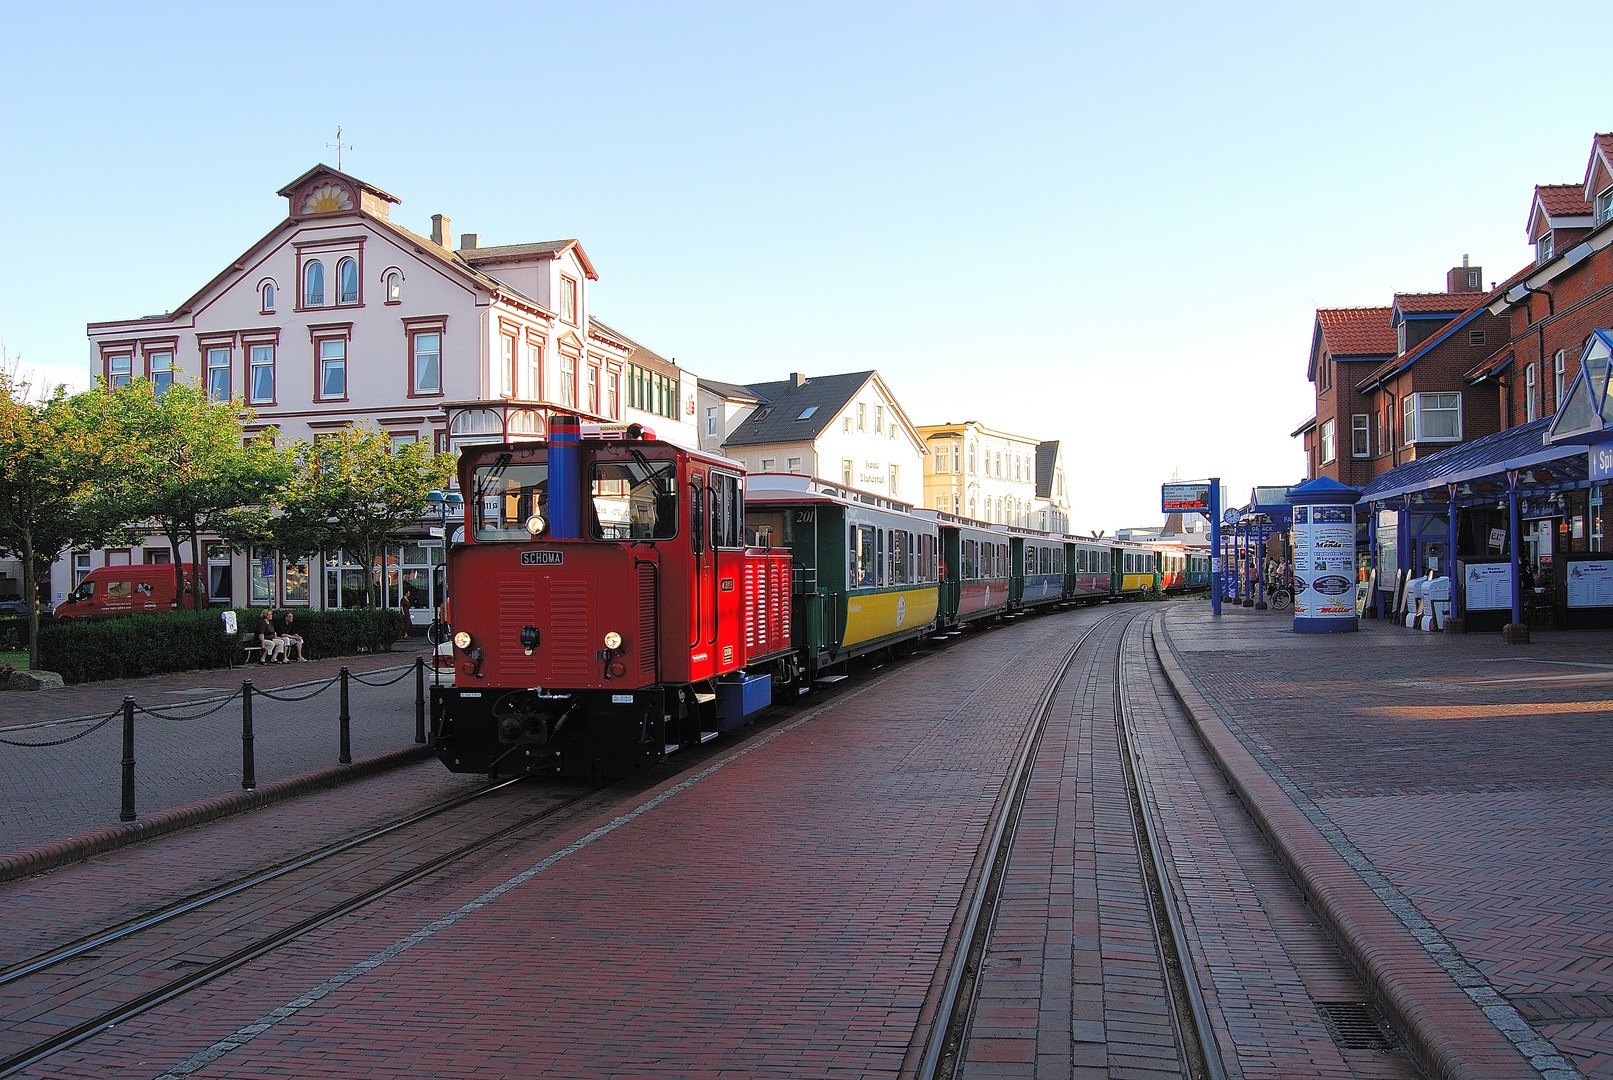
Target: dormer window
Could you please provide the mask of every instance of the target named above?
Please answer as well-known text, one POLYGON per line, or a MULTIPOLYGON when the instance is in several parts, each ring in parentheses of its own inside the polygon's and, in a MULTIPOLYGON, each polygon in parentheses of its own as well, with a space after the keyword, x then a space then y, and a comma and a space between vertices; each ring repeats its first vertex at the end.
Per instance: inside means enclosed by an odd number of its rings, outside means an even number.
POLYGON ((348 257, 340 260, 337 265, 337 276, 338 282, 337 301, 338 305, 353 305, 358 303, 359 295, 359 281, 358 266, 355 259, 348 257))
POLYGON ((1600 226, 1613 218, 1613 186, 1598 194, 1595 199, 1595 223, 1600 226))
POLYGON ((572 278, 562 275, 560 285, 560 314, 563 320, 575 326, 578 320, 577 309, 577 282, 572 278))
POLYGON ((1536 260, 1537 264, 1546 262, 1553 257, 1553 232, 1548 230, 1536 241, 1536 260))
POLYGON ((324 307, 324 274, 322 265, 318 260, 307 262, 304 269, 304 307, 324 307))

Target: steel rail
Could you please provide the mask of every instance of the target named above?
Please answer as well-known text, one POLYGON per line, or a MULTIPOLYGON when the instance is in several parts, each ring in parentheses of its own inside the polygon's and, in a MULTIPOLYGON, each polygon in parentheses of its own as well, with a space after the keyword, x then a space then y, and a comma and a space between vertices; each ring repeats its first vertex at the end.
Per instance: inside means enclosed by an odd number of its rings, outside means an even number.
MULTIPOLYGON (((1138 854, 1150 896, 1149 909, 1164 980, 1168 989, 1174 1024, 1178 1033, 1178 1044, 1188 1075, 1208 1080, 1228 1080, 1180 915, 1178 902, 1159 839, 1162 833, 1142 789, 1148 774, 1142 753, 1136 746, 1129 689, 1124 676, 1125 650, 1120 648, 1115 671, 1116 723, 1138 849, 1147 848, 1138 854), (1189 1048, 1189 1034, 1198 1053, 1195 1061, 1189 1048), (1165 926, 1160 925, 1161 908, 1165 917, 1165 926), (1184 1024, 1191 1024, 1192 1032, 1184 1030, 1184 1024)), ((1150 624, 1156 615, 1143 620, 1150 624)))
POLYGON ((35 1063, 74 1046, 158 1006, 190 992, 356 910, 478 852, 510 836, 558 814, 595 795, 599 789, 592 789, 431 859, 286 928, 277 931, 163 987, 159 987, 0 1060, 0 1078, 9 1077, 35 1063))
MULTIPOLYGON (((1001 892, 1001 865, 1012 848, 1004 843, 1017 826, 1034 759, 1042 737, 1055 695, 1084 644, 1101 628, 1123 613, 1115 610, 1097 621, 1069 648, 1030 715, 1034 718, 1004 787, 1011 793, 993 822, 982 870, 967 903, 967 913, 955 954, 917 1072, 918 1080, 935 1080, 954 1029, 967 1019, 967 1008, 972 1002, 972 991, 967 999, 961 992, 976 946, 985 944, 981 937, 989 928, 980 921, 987 902, 1001 892)), ((962 1058, 964 1042, 960 1036, 952 1062, 954 1074, 962 1058)))

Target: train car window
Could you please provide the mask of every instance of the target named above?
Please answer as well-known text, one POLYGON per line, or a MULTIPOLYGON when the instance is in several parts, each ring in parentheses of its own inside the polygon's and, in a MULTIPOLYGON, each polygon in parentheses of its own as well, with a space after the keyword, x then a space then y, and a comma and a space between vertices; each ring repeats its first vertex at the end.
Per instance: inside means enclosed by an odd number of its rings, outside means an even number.
POLYGON ((873 587, 876 583, 876 562, 875 529, 871 526, 853 526, 853 534, 855 553, 855 560, 852 567, 855 575, 853 585, 857 587, 873 587))
POLYGON ((690 479, 689 504, 690 509, 691 543, 693 552, 699 554, 705 550, 706 528, 704 473, 692 473, 690 479))
POLYGON ((886 563, 885 544, 885 529, 875 529, 875 563, 877 578, 877 584, 882 585, 886 584, 888 580, 888 571, 886 563))
POLYGON ((974 566, 976 542, 971 540, 962 541, 960 575, 962 579, 972 579, 974 575, 974 566))
POLYGON ((997 545, 999 559, 997 564, 999 569, 998 576, 1006 577, 1008 574, 1009 560, 1009 548, 1007 544, 997 545))
POLYGON ((785 511, 756 510, 747 515, 746 527, 747 545, 759 547, 772 547, 785 545, 785 511))
POLYGON ((1037 573, 1037 553, 1035 548, 1027 544, 1024 549, 1025 557, 1025 572, 1028 577, 1037 573))
POLYGON ((893 530, 890 535, 891 576, 889 581, 893 584, 906 584, 908 580, 908 560, 907 539, 908 535, 905 531, 893 530))
POLYGON ((590 478, 593 537, 604 540, 645 539, 672 539, 678 533, 678 499, 676 463, 670 460, 648 460, 638 458, 628 461, 594 461, 590 478))
POLYGON ((527 541, 532 538, 526 527, 527 520, 535 514, 547 519, 547 463, 508 464, 507 456, 502 466, 495 463, 475 469, 473 490, 477 493, 474 498, 473 534, 476 541, 527 541))
POLYGON ((714 547, 725 548, 736 548, 742 546, 743 530, 743 506, 738 476, 713 471, 710 476, 710 486, 712 493, 712 542, 714 547))

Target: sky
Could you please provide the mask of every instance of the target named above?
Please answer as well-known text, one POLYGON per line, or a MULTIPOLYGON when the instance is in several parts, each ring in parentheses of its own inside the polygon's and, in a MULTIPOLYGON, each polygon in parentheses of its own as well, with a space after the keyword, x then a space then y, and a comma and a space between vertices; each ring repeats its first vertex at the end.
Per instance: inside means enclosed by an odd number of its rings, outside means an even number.
POLYGON ((338 124, 344 170, 401 198, 393 220, 425 234, 435 212, 488 245, 578 237, 600 273, 591 298, 596 316, 702 377, 741 383, 878 368, 914 424, 969 420, 1063 444, 1078 532, 1158 523, 1160 483, 1219 475, 1238 504, 1254 485, 1297 483, 1305 463, 1293 431, 1314 409, 1306 368, 1316 307, 1388 304, 1394 291, 1437 291, 1464 254, 1499 281, 1530 259, 1524 228, 1534 183, 1580 182, 1594 131, 1613 129, 1613 109, 1554 39, 1548 66, 1526 28, 1600 25, 1597 5, 1553 4, 1526 17, 1515 4, 603 4, 352 4, 326 9, 226 4, 0 5, 0 347, 40 381, 90 385, 86 323, 171 310, 282 220, 279 188, 321 160, 335 165, 338 124))

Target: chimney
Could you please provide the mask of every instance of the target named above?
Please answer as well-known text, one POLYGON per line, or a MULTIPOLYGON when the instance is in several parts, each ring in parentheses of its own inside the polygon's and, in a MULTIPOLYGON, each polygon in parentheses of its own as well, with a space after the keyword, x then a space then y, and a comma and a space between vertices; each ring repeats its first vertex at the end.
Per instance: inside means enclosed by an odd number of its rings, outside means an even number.
POLYGON ((790 382, 795 387, 799 387, 803 386, 807 380, 805 375, 801 373, 790 373, 790 382))
POLYGON ((1482 276, 1482 267, 1471 266, 1469 255, 1464 254, 1461 266, 1450 269, 1447 274, 1446 292, 1451 293, 1477 293, 1483 291, 1482 276))
POLYGON ((447 248, 451 247, 451 237, 450 220, 448 216, 440 214, 433 214, 432 219, 431 241, 441 247, 447 248))
POLYGON ((480 247, 480 233, 462 233, 460 240, 459 250, 474 250, 480 247))

